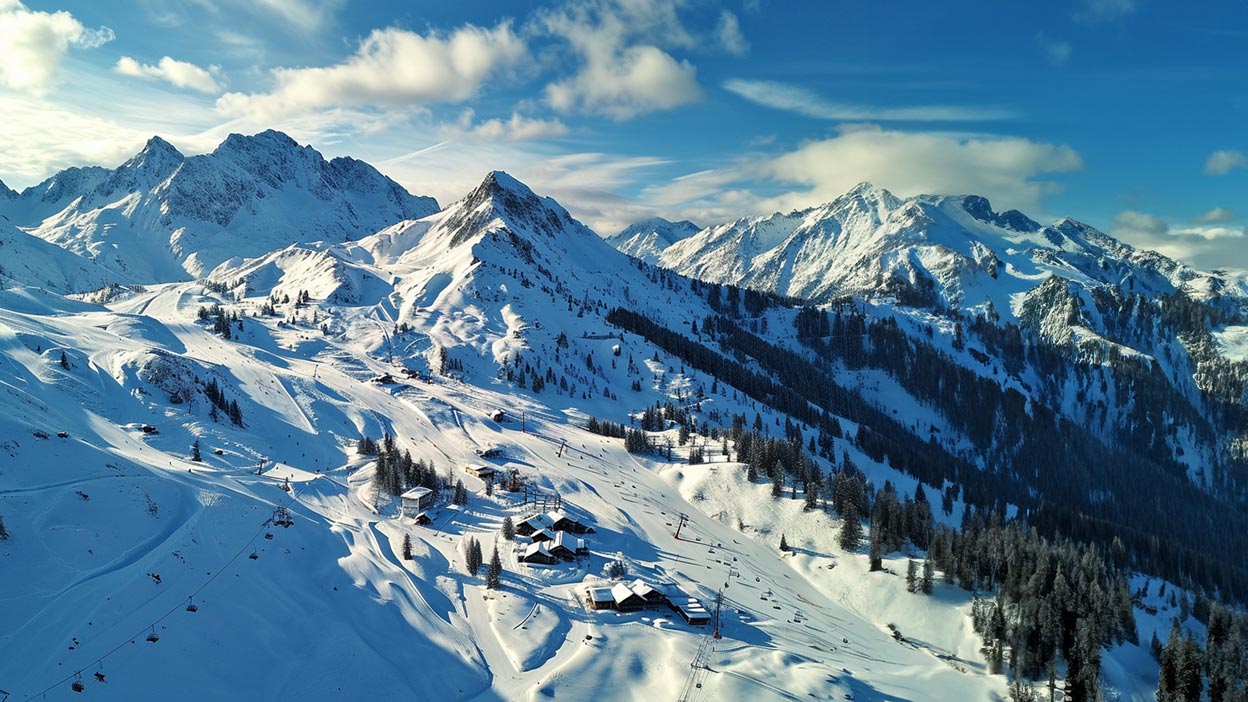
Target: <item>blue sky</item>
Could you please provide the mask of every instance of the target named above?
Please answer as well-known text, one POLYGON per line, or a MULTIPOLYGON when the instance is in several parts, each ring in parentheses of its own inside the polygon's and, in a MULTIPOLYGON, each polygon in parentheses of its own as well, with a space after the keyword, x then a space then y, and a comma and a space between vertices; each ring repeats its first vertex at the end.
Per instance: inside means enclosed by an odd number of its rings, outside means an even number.
POLYGON ((866 179, 898 193, 974 192, 988 196, 998 209, 1018 207, 1040 220, 1072 215, 1135 243, 1206 266, 1248 267, 1245 227, 1248 217, 1248 4, 1238 0, 1179 5, 1152 0, 1067 0, 993 3, 598 0, 583 2, 358 2, 350 0, 141 0, 134 2, 0 0, 0 181, 25 187, 70 164, 117 164, 158 133, 189 154, 211 150, 227 133, 279 128, 330 156, 347 154, 368 160, 412 190, 451 202, 495 168, 505 169, 561 202, 603 234, 653 213, 703 224, 817 204, 866 179))

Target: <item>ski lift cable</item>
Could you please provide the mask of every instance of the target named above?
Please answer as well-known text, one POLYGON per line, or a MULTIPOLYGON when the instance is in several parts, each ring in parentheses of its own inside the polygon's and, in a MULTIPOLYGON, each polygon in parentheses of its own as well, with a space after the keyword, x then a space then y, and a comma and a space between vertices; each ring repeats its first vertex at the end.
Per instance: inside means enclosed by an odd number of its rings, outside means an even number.
MULTIPOLYGON (((184 599, 179 599, 175 605, 148 624, 143 625, 132 635, 127 637, 115 646, 97 657, 85 666, 56 681, 45 688, 26 697, 22 702, 30 702, 67 683, 81 677, 82 670, 87 670, 94 666, 101 666, 105 659, 142 637, 146 631, 154 631, 154 627, 162 622, 184 607, 184 599)), ((197 596, 239 559, 242 554, 253 548, 254 541, 267 529, 267 522, 250 538, 244 544, 224 565, 217 569, 187 597, 192 600, 197 596)), ((302 487, 291 491, 284 507, 289 508, 298 498, 302 487)))

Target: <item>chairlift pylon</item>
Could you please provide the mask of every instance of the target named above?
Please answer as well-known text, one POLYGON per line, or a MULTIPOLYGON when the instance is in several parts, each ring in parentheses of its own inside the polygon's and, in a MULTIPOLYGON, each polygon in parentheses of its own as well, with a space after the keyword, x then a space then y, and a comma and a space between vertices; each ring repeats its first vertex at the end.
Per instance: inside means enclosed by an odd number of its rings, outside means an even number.
POLYGON ((294 524, 293 516, 286 506, 278 506, 274 511, 270 521, 275 526, 280 526, 284 528, 288 528, 294 524))

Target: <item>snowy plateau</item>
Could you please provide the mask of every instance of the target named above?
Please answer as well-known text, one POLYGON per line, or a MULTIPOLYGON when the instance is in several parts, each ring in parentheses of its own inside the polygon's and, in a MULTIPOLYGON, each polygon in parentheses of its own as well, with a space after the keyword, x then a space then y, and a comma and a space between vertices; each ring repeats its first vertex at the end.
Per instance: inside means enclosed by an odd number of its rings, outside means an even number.
POLYGON ((1133 249, 1071 219, 1044 226, 973 196, 902 199, 867 184, 818 209, 707 226, 648 219, 607 241, 512 176, 496 171, 449 207, 409 193, 362 161, 324 158, 279 132, 229 137, 212 154, 185 157, 159 138, 117 169, 73 168, 20 193, 0 187, 0 680, 10 700, 1008 700, 1021 680, 1043 698, 1076 699, 1092 684, 1102 700, 1154 700, 1160 666, 1148 643, 1178 630, 1213 646, 1207 597, 1240 602, 1245 532, 1230 506, 1240 485, 1242 391, 1245 282, 1133 249), (1065 652, 1050 651, 1037 675, 1015 666, 1027 603, 996 596, 1034 574, 1065 583, 1056 554, 1021 576, 1015 564, 955 576, 947 537, 983 520, 981 552, 1008 532, 996 521, 1028 515, 1039 540, 1096 544, 1083 561, 1110 564, 1072 586, 1114 600, 1120 613, 1074 667, 1065 652), (1226 557, 1165 542, 1173 505, 1223 521, 1226 557), (585 527, 583 551, 562 559, 511 528, 545 511, 585 527), (873 503, 835 510, 834 474, 849 475, 873 503), (911 523, 889 526, 871 507, 891 499, 911 523), (987 602, 1000 607, 1001 631, 977 621, 987 602), (915 566, 935 569, 921 586, 906 575, 915 566), (848 549, 846 519, 864 534, 848 549), (883 529, 900 529, 899 544, 879 540, 883 529))

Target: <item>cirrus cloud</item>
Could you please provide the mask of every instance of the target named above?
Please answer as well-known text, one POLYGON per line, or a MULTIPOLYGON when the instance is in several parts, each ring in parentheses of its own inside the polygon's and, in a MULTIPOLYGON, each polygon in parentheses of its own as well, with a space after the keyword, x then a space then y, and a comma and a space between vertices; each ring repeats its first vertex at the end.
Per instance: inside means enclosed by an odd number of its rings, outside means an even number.
POLYGON ((773 81, 734 79, 726 82, 724 88, 754 103, 775 109, 791 112, 816 119, 830 120, 875 121, 984 121, 1008 119, 1014 116, 1011 112, 999 108, 951 106, 947 105, 907 106, 891 108, 832 102, 810 90, 796 86, 773 81))

